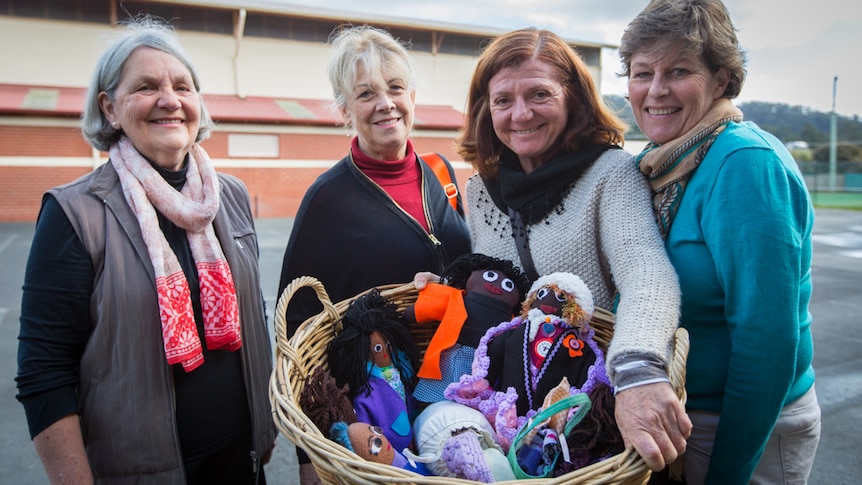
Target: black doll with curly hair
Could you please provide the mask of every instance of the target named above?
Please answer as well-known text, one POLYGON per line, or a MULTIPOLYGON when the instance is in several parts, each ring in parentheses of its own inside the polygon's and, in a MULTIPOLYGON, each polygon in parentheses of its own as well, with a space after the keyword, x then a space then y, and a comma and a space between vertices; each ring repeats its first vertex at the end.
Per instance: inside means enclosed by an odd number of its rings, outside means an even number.
POLYGON ((378 290, 374 289, 352 301, 342 317, 340 330, 330 343, 327 354, 330 371, 338 387, 349 385, 349 396, 359 421, 380 427, 393 446, 399 450, 408 447, 412 440, 412 421, 418 411, 418 405, 412 395, 416 380, 415 371, 419 362, 419 351, 397 305, 383 297, 378 290))
POLYGON ((444 400, 443 393, 449 383, 458 381, 462 374, 469 373, 475 348, 486 331, 516 314, 530 287, 530 279, 511 261, 497 258, 478 253, 472 253, 457 258, 442 272, 440 284, 430 283, 421 291, 415 304, 405 310, 405 319, 422 323, 437 321, 441 322, 430 341, 418 373, 420 379, 414 394, 420 401, 428 403, 444 400))
MULTIPOLYGON (((525 273, 511 261, 493 257, 479 253, 469 253, 458 258, 445 268, 440 278, 441 284, 466 290, 468 280, 473 272, 479 270, 492 270, 512 280, 521 296, 527 295, 531 282, 525 273)), ((516 313, 520 305, 520 298, 512 313, 516 313)))

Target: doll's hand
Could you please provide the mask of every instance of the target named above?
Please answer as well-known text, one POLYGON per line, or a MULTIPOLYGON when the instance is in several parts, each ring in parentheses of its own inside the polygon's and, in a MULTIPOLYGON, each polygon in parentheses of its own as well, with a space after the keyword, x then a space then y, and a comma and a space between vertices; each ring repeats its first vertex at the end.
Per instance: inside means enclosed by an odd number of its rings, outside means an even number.
POLYGON ((421 291, 429 283, 439 283, 440 277, 434 273, 428 272, 420 272, 415 274, 413 281, 414 285, 416 289, 421 291))
POLYGON ((615 416, 622 436, 627 447, 634 447, 651 470, 660 471, 668 464, 676 460, 686 449, 686 440, 691 433, 692 425, 683 407, 669 383, 655 383, 630 388, 620 392, 616 396, 615 416))

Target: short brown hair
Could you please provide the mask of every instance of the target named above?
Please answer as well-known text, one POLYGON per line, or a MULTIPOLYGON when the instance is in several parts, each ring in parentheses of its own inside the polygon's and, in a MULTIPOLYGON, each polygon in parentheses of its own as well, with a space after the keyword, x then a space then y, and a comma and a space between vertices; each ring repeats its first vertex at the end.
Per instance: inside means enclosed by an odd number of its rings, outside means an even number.
POLYGON ((631 59, 635 53, 666 51, 680 48, 685 52, 701 56, 712 72, 717 72, 723 68, 729 72, 729 82, 722 97, 730 99, 737 97, 740 93, 746 77, 746 56, 738 41, 728 10, 720 0, 652 0, 644 10, 629 24, 622 37, 619 53, 623 66, 621 76, 630 77, 631 59))

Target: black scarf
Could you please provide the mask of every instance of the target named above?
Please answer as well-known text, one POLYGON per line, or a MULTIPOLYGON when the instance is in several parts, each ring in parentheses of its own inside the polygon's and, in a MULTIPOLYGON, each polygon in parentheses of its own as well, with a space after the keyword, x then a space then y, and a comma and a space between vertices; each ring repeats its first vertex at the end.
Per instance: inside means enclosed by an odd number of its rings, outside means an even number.
POLYGON ((561 201, 567 196, 573 185, 601 154, 612 148, 621 148, 615 145, 601 144, 587 147, 575 153, 560 153, 529 174, 524 173, 516 155, 509 150, 505 150, 500 159, 498 176, 491 179, 482 178, 486 188, 495 205, 506 215, 510 207, 518 211, 526 227, 540 221, 552 211, 562 212, 561 201))

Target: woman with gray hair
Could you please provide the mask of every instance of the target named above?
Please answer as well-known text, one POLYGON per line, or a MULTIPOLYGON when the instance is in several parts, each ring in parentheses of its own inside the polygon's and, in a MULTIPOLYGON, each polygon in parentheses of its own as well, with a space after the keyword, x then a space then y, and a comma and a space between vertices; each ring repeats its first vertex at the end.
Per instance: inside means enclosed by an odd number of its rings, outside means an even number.
POLYGON ((206 138, 213 124, 200 97, 198 75, 169 26, 151 16, 132 20, 100 58, 87 95, 83 123, 84 136, 95 148, 110 153, 109 162, 75 181, 49 190, 43 199, 25 275, 19 339, 18 398, 24 405, 33 442, 52 483, 265 483, 262 467, 274 444, 275 434, 268 398, 271 352, 259 279, 257 241, 246 188, 237 178, 217 173, 199 141, 206 138))
MULTIPOLYGON (((336 30, 331 39, 333 53, 329 66, 329 75, 336 106, 343 119, 352 140, 347 155, 319 177, 306 192, 295 219, 285 253, 278 294, 297 276, 312 275, 322 282, 332 302, 342 301, 374 286, 410 281, 415 273, 422 271, 440 272, 457 257, 470 252, 470 241, 459 194, 457 211, 450 206, 446 193, 429 166, 415 152, 409 136, 414 124, 415 84, 411 60, 405 47, 385 31, 367 26, 356 26, 336 30)), ((292 335, 303 321, 323 309, 311 288, 301 288, 291 299, 287 312, 288 333, 292 335)), ((302 483, 313 483, 314 471, 304 454, 300 452, 300 470, 302 483)), ((445 166, 454 182, 456 176, 447 161, 445 166)))
POLYGON ((687 363, 687 411, 694 427, 682 457, 687 484, 805 484, 811 469, 820 435, 820 411, 814 389, 813 348, 810 313, 813 207, 796 162, 778 139, 747 121, 731 101, 739 94, 745 78, 745 57, 727 10, 720 0, 653 0, 629 25, 621 41, 620 53, 635 121, 651 142, 635 160, 652 187, 655 212, 669 257, 679 275, 682 292, 681 325, 689 330, 691 345, 687 363))

